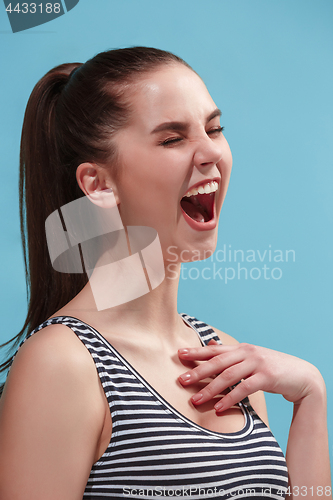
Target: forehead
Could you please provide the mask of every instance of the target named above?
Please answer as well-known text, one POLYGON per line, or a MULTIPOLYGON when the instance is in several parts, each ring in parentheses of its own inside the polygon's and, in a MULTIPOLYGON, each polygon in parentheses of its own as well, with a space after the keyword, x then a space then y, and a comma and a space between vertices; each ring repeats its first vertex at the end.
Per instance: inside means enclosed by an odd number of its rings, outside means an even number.
POLYGON ((204 122, 206 118, 216 107, 216 106, 201 78, 192 70, 181 64, 169 64, 160 69, 145 75, 136 85, 135 91, 131 97, 132 119, 131 121, 133 125, 137 124, 144 128, 150 129, 156 127, 159 123, 170 120, 185 121, 199 120, 204 122))

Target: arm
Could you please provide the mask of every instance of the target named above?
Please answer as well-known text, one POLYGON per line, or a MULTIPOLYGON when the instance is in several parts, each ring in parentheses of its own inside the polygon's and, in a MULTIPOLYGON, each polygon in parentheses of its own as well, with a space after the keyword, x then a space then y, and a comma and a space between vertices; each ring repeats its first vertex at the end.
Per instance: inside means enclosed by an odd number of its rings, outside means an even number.
POLYGON ((316 498, 320 497, 332 499, 329 459, 329 453, 326 414, 326 394, 324 382, 320 374, 313 372, 314 379, 311 392, 299 401, 294 403, 294 408, 292 421, 289 434, 286 457, 289 472, 291 492, 295 492, 295 497, 307 493, 309 494, 303 498, 316 498))
POLYGON ((96 448, 103 426, 104 406, 98 378, 94 364, 88 352, 74 334, 64 325, 52 325, 33 335, 20 349, 11 368, 0 404, 0 499, 5 500, 81 500, 95 458, 96 448))
POLYGON ((281 394, 289 401, 294 402, 294 415, 290 430, 287 452, 287 462, 290 478, 291 498, 301 497, 310 499, 319 498, 318 492, 323 488, 323 497, 332 500, 326 417, 326 401, 324 383, 320 374, 314 366, 296 357, 248 344, 241 344, 228 346, 211 343, 206 348, 179 350, 180 359, 207 361, 187 372, 191 377, 180 381, 184 386, 211 376, 217 375, 205 388, 191 398, 194 404, 202 404, 240 380, 243 381, 214 406, 219 413, 259 390, 281 394))

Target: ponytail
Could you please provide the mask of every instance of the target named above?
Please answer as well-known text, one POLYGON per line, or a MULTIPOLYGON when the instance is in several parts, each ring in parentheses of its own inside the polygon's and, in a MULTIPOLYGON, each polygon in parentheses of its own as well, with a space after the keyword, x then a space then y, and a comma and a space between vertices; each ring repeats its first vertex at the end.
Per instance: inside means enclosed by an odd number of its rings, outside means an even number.
MULTIPOLYGON (((75 180, 61 171, 57 143, 57 133, 55 125, 55 109, 62 90, 68 82, 71 72, 81 65, 75 64, 65 64, 50 71, 38 82, 29 99, 25 114, 21 138, 20 161, 20 175, 19 188, 21 235, 23 250, 28 297, 29 299, 27 316, 22 329, 17 336, 5 343, 2 347, 12 345, 12 352, 25 337, 30 332, 57 310, 62 307, 82 289, 87 280, 85 274, 75 274, 57 273, 52 267, 48 252, 47 244, 45 236, 45 221, 49 214, 63 205, 82 195, 75 180), (60 189, 66 176, 67 190, 60 189)), ((12 363, 13 355, 9 359, 0 365, 0 372, 6 371, 12 363)), ((4 388, 0 387, 0 394, 4 388)))

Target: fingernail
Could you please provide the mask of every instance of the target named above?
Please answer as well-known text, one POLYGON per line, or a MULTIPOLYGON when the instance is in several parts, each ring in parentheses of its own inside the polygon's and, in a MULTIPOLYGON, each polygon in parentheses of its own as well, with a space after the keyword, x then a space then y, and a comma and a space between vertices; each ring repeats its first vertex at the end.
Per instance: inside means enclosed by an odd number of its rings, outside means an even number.
POLYGON ((179 354, 188 354, 189 350, 190 349, 183 348, 178 350, 179 354))
POLYGON ((180 378, 183 382, 187 382, 190 378, 192 376, 188 373, 184 373, 186 374, 181 374, 183 375, 179 376, 179 380, 180 378))
POLYGON ((203 398, 203 394, 199 393, 195 395, 191 398, 191 399, 193 403, 197 403, 203 398))
POLYGON ((214 407, 215 410, 218 411, 222 410, 224 406, 223 402, 219 402, 215 404, 214 407))

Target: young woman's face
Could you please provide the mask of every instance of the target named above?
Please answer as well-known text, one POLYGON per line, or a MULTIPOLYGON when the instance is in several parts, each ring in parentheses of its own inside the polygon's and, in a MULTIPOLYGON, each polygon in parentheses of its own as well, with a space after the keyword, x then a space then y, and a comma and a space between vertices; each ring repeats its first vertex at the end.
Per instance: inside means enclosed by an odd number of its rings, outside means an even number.
POLYGON ((159 235, 165 260, 175 261, 175 253, 183 260, 198 260, 198 250, 203 258, 215 249, 217 236, 217 226, 220 212, 227 189, 232 165, 232 159, 229 147, 220 127, 220 113, 201 79, 191 70, 180 64, 171 64, 149 74, 138 83, 131 97, 132 115, 129 126, 119 132, 114 138, 118 150, 121 172, 116 187, 120 203, 119 210, 124 225, 147 226, 155 228, 159 235))

